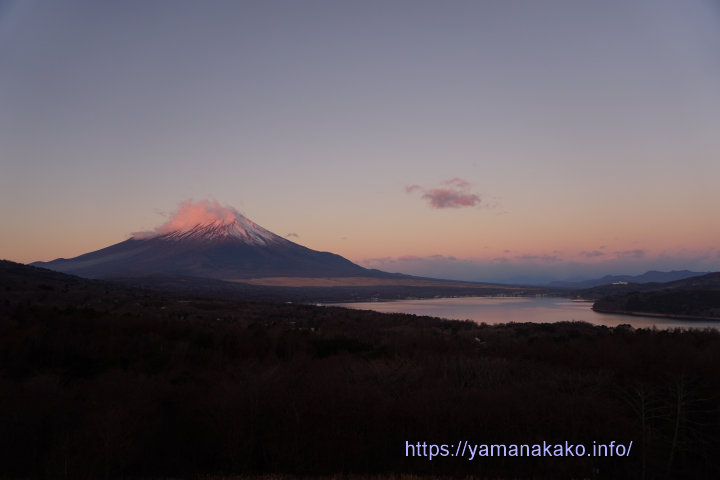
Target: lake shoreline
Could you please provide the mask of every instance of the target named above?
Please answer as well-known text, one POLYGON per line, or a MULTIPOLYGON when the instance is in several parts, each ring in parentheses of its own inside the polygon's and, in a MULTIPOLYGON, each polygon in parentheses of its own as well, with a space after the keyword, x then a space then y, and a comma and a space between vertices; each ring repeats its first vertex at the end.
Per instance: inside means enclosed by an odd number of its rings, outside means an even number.
POLYGON ((603 314, 617 314, 621 315, 645 317, 667 318, 669 319, 707 321, 716 322, 720 325, 720 317, 703 316, 681 315, 664 314, 649 312, 640 312, 620 310, 604 309, 599 309, 592 306, 592 311, 603 314))
POLYGON ((653 313, 600 311, 594 308, 591 300, 557 296, 504 296, 484 296, 442 297, 429 299, 415 298, 382 301, 323 303, 319 305, 374 311, 382 313, 401 313, 441 318, 451 320, 466 320, 493 325, 505 323, 554 323, 566 321, 580 321, 592 324, 613 327, 622 324, 628 324, 636 328, 655 328, 664 329, 687 328, 720 328, 720 323, 717 318, 692 318, 657 314, 653 313))

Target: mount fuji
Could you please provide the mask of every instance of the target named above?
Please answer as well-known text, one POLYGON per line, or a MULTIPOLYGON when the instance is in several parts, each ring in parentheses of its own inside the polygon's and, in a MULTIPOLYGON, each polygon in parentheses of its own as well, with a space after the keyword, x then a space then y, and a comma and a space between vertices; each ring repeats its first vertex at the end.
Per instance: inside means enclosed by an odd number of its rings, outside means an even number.
POLYGON ((186 203, 179 209, 174 218, 154 231, 137 233, 127 240, 71 259, 60 258, 49 262, 36 262, 31 265, 89 278, 132 277, 160 274, 167 275, 178 275, 226 280, 239 280, 262 277, 376 277, 392 278, 398 275, 366 269, 336 254, 312 250, 276 235, 251 221, 231 207, 222 207, 216 202, 186 203))

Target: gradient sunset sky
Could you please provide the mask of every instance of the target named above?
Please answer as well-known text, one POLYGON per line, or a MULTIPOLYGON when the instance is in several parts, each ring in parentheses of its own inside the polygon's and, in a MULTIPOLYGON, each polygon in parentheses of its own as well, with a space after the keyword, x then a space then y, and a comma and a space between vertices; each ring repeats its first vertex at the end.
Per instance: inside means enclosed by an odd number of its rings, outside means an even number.
POLYGON ((263 227, 309 248, 335 252, 367 267, 428 276, 488 281, 546 280, 676 269, 720 271, 720 4, 717 0, 491 1, 192 1, 0 0, 0 258, 23 262, 76 256, 123 240, 164 223, 181 202, 210 200, 234 207, 263 227))

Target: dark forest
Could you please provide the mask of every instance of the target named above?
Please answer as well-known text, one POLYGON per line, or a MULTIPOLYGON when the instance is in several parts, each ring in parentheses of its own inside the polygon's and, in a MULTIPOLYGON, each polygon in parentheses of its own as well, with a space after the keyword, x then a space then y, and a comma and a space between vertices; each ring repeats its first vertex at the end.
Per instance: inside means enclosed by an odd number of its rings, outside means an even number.
POLYGON ((232 301, 158 292, 81 279, 3 261, 0 306, 0 474, 6 478, 150 478, 277 474, 300 476, 349 474, 442 476, 488 478, 674 478, 715 479, 720 475, 720 334, 716 331, 669 331, 598 327, 581 323, 481 325, 470 322, 292 304, 232 301), (405 442, 455 443, 462 441, 493 444, 634 442, 629 457, 439 458, 405 457, 405 442))

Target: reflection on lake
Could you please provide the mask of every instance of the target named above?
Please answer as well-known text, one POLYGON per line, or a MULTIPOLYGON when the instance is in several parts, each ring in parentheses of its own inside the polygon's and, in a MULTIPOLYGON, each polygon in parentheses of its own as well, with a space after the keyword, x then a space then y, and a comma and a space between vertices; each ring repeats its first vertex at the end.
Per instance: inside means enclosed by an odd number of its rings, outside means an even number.
POLYGON ((344 307, 390 313, 405 313, 461 320, 469 319, 479 323, 493 324, 515 322, 546 323, 564 321, 582 321, 597 325, 614 326, 622 324, 629 324, 636 328, 651 328, 655 326, 660 329, 685 328, 720 328, 720 323, 708 321, 693 321, 669 318, 649 317, 598 313, 591 310, 592 302, 572 300, 567 298, 535 297, 462 297, 458 298, 417 299, 382 302, 363 302, 337 304, 344 307))

